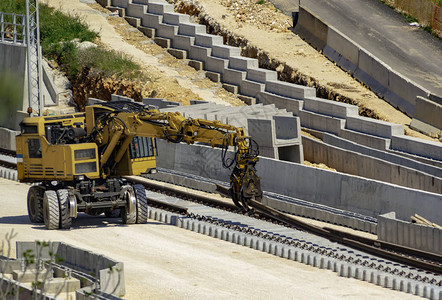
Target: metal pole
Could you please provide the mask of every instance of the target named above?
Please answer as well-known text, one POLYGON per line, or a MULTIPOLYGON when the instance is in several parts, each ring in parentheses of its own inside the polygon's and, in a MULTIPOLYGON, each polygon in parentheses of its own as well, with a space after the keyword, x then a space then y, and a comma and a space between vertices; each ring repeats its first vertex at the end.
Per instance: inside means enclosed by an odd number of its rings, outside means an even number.
POLYGON ((41 89, 41 85, 43 81, 42 70, 42 65, 41 60, 42 56, 40 44, 40 40, 39 13, 39 7, 38 0, 35 0, 35 4, 36 24, 36 38, 37 56, 38 78, 38 83, 37 81, 38 88, 38 92, 37 90, 38 95, 39 111, 39 116, 43 116, 44 101, 42 98, 41 89))
POLYGON ((27 109, 31 108, 32 110, 32 97, 33 99, 32 86, 33 86, 32 81, 31 59, 31 31, 30 27, 31 23, 30 19, 30 15, 29 0, 26 0, 26 35, 27 55, 27 59, 28 89, 28 98, 29 108, 27 109))

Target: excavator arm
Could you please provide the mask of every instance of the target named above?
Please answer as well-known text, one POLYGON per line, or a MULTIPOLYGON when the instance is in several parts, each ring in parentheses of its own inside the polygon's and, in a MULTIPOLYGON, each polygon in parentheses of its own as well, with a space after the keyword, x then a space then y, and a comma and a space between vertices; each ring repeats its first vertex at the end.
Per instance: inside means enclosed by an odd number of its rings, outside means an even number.
POLYGON ((258 161, 258 145, 250 137, 245 135, 244 129, 216 121, 186 118, 177 112, 160 112, 154 109, 148 109, 140 105, 116 103, 112 103, 86 107, 86 118, 90 120, 93 113, 93 128, 88 128, 88 138, 95 141, 99 147, 100 163, 101 170, 112 169, 117 165, 127 150, 131 141, 134 136, 148 137, 166 140, 170 142, 192 144, 196 142, 208 144, 214 147, 220 147, 223 166, 232 169, 230 180, 230 190, 232 199, 237 206, 244 210, 249 210, 248 201, 254 199, 259 201, 262 196, 260 181, 256 171, 255 166, 258 161), (233 158, 227 158, 228 147, 234 147, 236 151, 233 158), (109 108, 103 111, 103 107, 109 108))

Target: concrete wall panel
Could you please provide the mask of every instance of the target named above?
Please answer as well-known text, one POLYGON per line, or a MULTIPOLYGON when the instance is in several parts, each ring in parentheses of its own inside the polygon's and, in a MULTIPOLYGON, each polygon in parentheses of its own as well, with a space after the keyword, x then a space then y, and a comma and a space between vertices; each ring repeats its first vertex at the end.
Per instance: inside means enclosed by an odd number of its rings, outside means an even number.
POLYGON ((177 13, 173 12, 163 13, 163 22, 168 24, 175 25, 179 25, 182 23, 189 23, 189 15, 185 14, 177 13))
POLYGON ((415 138, 403 135, 397 135, 392 137, 391 142, 391 147, 392 149, 417 155, 425 157, 435 160, 442 161, 442 144, 437 142, 415 138))
POLYGON ((416 104, 413 119, 417 119, 422 121, 441 130, 442 130, 442 104, 437 103, 425 98, 418 96, 416 100, 416 104))
POLYGON ((316 90, 313 88, 286 82, 272 80, 266 81, 266 91, 278 95, 296 99, 303 99, 307 97, 316 97, 316 90))
POLYGON ((316 48, 320 50, 324 49, 324 48, 327 43, 328 26, 321 20, 310 11, 301 5, 299 8, 299 17, 298 22, 294 30, 306 39, 306 40, 316 48))
POLYGON ((359 65, 359 50, 361 47, 355 43, 342 33, 338 31, 338 30, 334 28, 329 26, 327 33, 327 45, 336 51, 340 54, 346 59, 354 65, 357 66, 359 65))
POLYGON ((387 138, 391 138, 394 135, 403 135, 404 131, 403 125, 396 124, 384 121, 359 116, 355 117, 347 117, 346 128, 352 130, 374 135, 387 138))
MULTIPOLYGON (((391 184, 340 173, 310 167, 298 164, 266 158, 261 158, 256 167, 261 178, 262 188, 267 191, 274 192, 334 207, 348 210, 374 217, 384 213, 395 211, 399 219, 408 220, 410 216, 416 213, 437 223, 441 223, 442 195, 415 190, 391 184)), ((220 157, 222 151, 205 146, 177 144, 172 144, 158 140, 159 149, 158 166, 210 178, 214 178, 228 182, 230 171, 223 168, 220 157)))
POLYGON ((363 48, 359 49, 359 60, 358 69, 354 72, 355 77, 366 84, 378 94, 383 97, 389 85, 389 75, 390 67, 380 61, 374 56, 363 48))
POLYGON ((358 107, 354 105, 347 104, 320 98, 314 97, 306 97, 304 100, 304 109, 317 113, 328 115, 345 119, 348 116, 358 116, 358 107))
POLYGON ((293 112, 295 115, 299 115, 299 111, 302 109, 304 101, 285 97, 277 95, 272 93, 267 92, 263 92, 259 94, 257 98, 258 98, 259 102, 265 105, 270 104, 274 104, 277 108, 281 109, 285 109, 289 112, 293 112))

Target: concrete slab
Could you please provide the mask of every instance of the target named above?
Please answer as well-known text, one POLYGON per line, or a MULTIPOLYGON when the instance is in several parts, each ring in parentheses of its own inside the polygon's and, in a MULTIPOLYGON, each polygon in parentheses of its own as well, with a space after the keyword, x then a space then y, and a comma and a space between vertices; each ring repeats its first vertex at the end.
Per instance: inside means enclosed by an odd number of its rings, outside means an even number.
POLYGON ((313 88, 280 81, 272 81, 270 80, 266 82, 265 91, 282 96, 297 99, 303 99, 307 97, 316 97, 316 90, 313 88))
POLYGON ((342 129, 338 135, 338 136, 350 141, 372 148, 380 150, 386 150, 390 148, 391 140, 388 138, 384 138, 368 134, 347 129, 342 129))

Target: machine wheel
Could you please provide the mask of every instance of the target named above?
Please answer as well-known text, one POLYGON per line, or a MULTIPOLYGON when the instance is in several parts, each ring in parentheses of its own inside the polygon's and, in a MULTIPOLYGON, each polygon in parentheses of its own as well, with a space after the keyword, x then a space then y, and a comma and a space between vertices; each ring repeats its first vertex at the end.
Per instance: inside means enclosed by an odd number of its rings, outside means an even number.
POLYGON ((68 229, 71 227, 72 223, 72 218, 70 217, 69 206, 69 200, 68 195, 69 197, 69 191, 66 189, 61 189, 57 191, 57 193, 59 202, 60 214, 60 221, 59 228, 62 229, 68 229))
POLYGON ((60 214, 58 197, 56 192, 52 190, 48 190, 44 192, 43 203, 43 209, 44 221, 47 229, 51 230, 58 229, 60 224, 60 214))
POLYGON ((136 198, 137 215, 136 222, 138 224, 143 224, 147 223, 148 217, 148 204, 147 200, 146 193, 144 186, 140 184, 137 184, 133 186, 136 198))
POLYGON ((29 218, 32 223, 42 223, 44 222, 43 213, 43 189, 38 186, 31 186, 28 192, 27 199, 27 204, 28 214, 29 218))
POLYGON ((111 210, 106 210, 105 212, 105 216, 108 218, 116 218, 120 217, 121 214, 121 210, 119 209, 115 209, 111 210))
POLYGON ((124 188, 127 188, 124 195, 126 202, 126 206, 122 208, 121 209, 122 222, 125 224, 135 224, 136 222, 137 217, 136 208, 136 199, 134 191, 132 187, 131 186, 127 186, 124 188))

